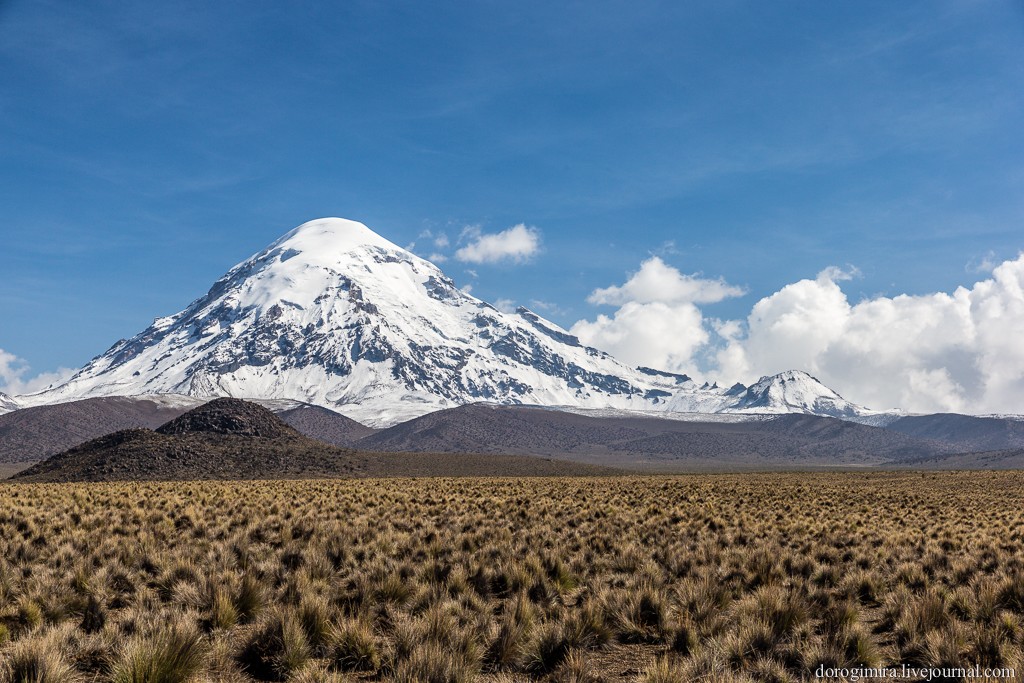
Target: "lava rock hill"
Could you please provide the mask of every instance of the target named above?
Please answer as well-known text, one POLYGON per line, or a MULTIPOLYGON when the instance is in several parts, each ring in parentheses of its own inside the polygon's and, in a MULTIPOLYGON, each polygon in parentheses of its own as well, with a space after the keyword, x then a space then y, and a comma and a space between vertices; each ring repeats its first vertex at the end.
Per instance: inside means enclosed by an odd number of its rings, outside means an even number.
POLYGON ((147 429, 125 429, 94 439, 56 455, 17 474, 14 479, 32 481, 77 481, 282 478, 313 476, 352 476, 365 469, 365 458, 348 449, 339 448, 302 435, 266 408, 240 399, 220 398, 193 409, 153 430, 147 429))
POLYGON ((256 404, 239 399, 229 398, 218 398, 189 411, 157 428, 156 433, 167 435, 214 434, 228 436, 253 437, 264 439, 307 439, 267 409, 256 404))
POLYGON ((367 452, 338 447, 303 435, 268 409, 240 399, 219 398, 195 408, 153 430, 144 428, 123 429, 94 439, 46 459, 14 475, 11 481, 28 482, 168 481, 421 476, 594 476, 620 474, 621 470, 542 457, 464 453, 426 453, 404 454, 367 452))

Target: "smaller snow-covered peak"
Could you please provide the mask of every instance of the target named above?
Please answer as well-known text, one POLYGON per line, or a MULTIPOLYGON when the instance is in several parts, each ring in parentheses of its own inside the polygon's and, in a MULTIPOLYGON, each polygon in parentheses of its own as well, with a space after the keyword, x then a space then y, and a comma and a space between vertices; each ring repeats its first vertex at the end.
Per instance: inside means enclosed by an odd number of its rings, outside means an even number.
POLYGON ((789 370, 775 375, 763 377, 739 396, 739 400, 733 409, 775 412, 800 412, 837 417, 846 417, 864 414, 869 411, 846 400, 808 373, 797 370, 789 370))
POLYGON ((823 384, 816 378, 806 372, 798 370, 788 370, 777 374, 762 377, 748 389, 748 394, 754 394, 767 397, 777 402, 782 402, 789 405, 801 405, 819 398, 825 398, 843 400, 841 396, 823 384))
POLYGON ((733 396, 741 394, 747 390, 747 387, 741 383, 738 382, 734 384, 727 390, 725 395, 729 396, 733 396))
POLYGON ((336 254, 345 253, 361 247, 377 247, 385 249, 400 249, 398 246, 379 235, 360 222, 334 217, 328 217, 309 221, 295 228, 276 241, 269 249, 281 248, 309 254, 336 254))

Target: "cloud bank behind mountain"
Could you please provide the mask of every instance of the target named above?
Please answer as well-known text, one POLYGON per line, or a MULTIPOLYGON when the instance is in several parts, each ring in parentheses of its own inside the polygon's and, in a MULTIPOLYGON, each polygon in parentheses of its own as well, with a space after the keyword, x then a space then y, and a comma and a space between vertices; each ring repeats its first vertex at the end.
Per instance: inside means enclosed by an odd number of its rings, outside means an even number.
POLYGON ((707 317, 699 305, 742 294, 742 290, 724 282, 686 275, 656 258, 649 259, 622 285, 594 290, 590 302, 617 306, 613 314, 577 322, 571 330, 585 342, 608 350, 626 362, 701 375, 723 382, 742 381, 795 368, 809 372, 850 400, 879 409, 900 408, 917 412, 1024 413, 1024 253, 991 268, 991 276, 951 292, 876 297, 851 302, 840 283, 856 276, 856 269, 826 268, 815 277, 796 281, 755 302, 745 320, 720 320, 707 317))

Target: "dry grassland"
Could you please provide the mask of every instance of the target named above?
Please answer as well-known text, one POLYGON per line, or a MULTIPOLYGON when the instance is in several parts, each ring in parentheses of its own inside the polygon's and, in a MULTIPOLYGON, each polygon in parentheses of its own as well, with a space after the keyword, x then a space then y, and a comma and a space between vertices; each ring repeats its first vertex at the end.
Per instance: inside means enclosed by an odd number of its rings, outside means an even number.
POLYGON ((0 680, 21 683, 240 681, 602 681, 811 681, 818 666, 916 665, 1014 667, 1024 675, 1024 473, 782 474, 573 479, 464 479, 106 484, 5 484, 0 489, 0 680))

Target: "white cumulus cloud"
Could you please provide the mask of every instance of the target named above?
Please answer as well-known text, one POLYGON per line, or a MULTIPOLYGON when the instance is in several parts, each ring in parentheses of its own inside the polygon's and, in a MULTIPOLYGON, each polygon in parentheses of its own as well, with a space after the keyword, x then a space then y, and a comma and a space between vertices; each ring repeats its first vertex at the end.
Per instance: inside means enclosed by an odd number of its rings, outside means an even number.
POLYGON ((792 368, 807 370, 851 400, 876 408, 899 408, 921 412, 950 411, 974 413, 1024 411, 1024 254, 993 267, 992 277, 948 293, 878 297, 852 304, 839 286, 837 271, 825 270, 816 279, 798 281, 756 302, 746 322, 746 334, 734 333, 717 355, 718 369, 725 379, 742 379, 792 368))
POLYGON ((695 370, 694 356, 697 350, 709 342, 709 334, 705 328, 701 311, 692 303, 669 304, 660 302, 626 302, 611 316, 601 314, 593 321, 581 320, 572 325, 571 332, 585 344, 608 352, 620 360, 633 366, 644 366, 692 374, 695 370))
POLYGON ((632 365, 645 365, 728 382, 754 382, 758 377, 792 369, 808 371, 850 400, 875 409, 900 408, 914 412, 1024 413, 1024 252, 1015 259, 992 265, 990 277, 952 291, 915 295, 880 296, 852 302, 840 285, 860 274, 854 266, 826 268, 815 277, 794 282, 758 300, 743 320, 720 320, 706 317, 700 306, 743 292, 724 281, 685 275, 653 256, 623 284, 595 290, 588 299, 591 303, 618 306, 615 312, 576 322, 571 331, 587 344, 603 349, 632 365))
POLYGON ((667 264, 657 255, 642 262, 640 269, 631 275, 624 284, 594 290, 587 299, 592 304, 618 306, 612 315, 600 314, 594 321, 580 320, 570 330, 586 344, 607 351, 626 363, 693 374, 697 366, 695 356, 712 339, 702 313, 696 304, 716 302, 743 294, 744 290, 719 279, 708 279, 695 275, 687 275, 667 264))
POLYGON ((455 256, 459 261, 474 263, 494 263, 505 261, 520 263, 529 259, 540 250, 540 231, 533 227, 518 224, 503 231, 489 234, 483 233, 477 228, 464 230, 463 237, 467 239, 467 244, 456 251, 455 256))
POLYGON ((642 263, 640 269, 629 278, 623 285, 597 289, 588 297, 588 301, 593 304, 623 305, 630 302, 639 303, 651 303, 655 302, 668 303, 688 302, 697 303, 714 303, 730 297, 741 296, 746 290, 728 284, 722 279, 706 279, 696 275, 687 275, 667 264, 659 256, 653 256, 642 263))

